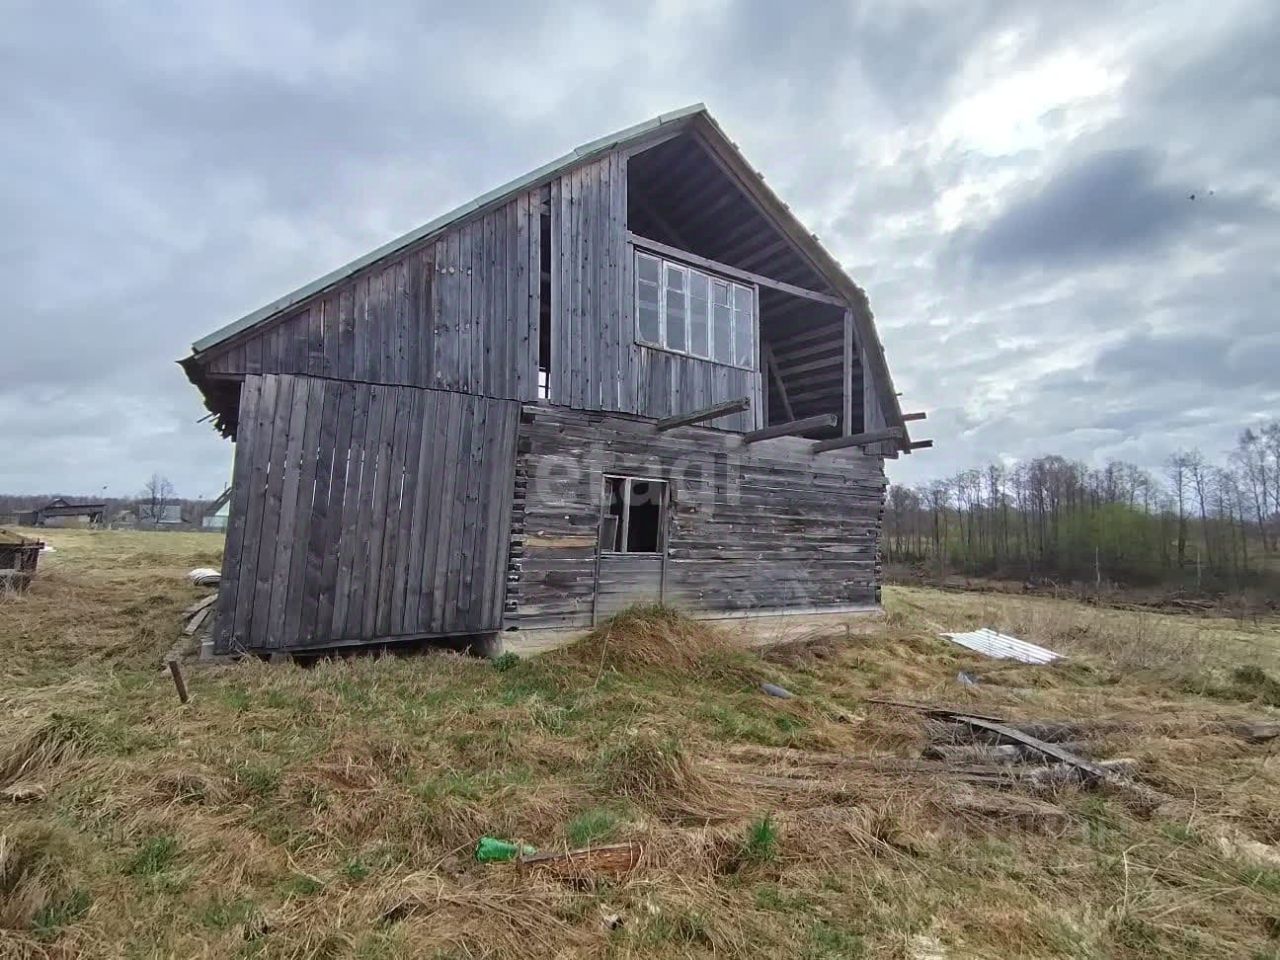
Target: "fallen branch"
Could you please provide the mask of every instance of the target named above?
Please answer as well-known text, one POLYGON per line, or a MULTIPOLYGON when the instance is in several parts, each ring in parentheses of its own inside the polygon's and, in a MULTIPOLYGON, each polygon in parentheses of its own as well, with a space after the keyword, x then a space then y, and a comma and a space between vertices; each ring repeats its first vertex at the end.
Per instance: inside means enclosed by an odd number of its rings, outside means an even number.
POLYGON ((582 848, 563 852, 534 854, 518 858, 517 862, 520 870, 545 871, 563 879, 588 879, 601 874, 617 875, 628 873, 638 865, 643 854, 643 847, 637 843, 622 843, 603 846, 582 848))

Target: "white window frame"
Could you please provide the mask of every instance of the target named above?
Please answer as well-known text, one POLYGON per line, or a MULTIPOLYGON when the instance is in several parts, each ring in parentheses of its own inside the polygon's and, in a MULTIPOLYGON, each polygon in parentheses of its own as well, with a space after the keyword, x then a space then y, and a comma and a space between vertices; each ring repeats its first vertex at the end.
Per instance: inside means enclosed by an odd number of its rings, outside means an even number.
POLYGON ((636 342, 645 346, 699 359, 712 363, 750 370, 758 368, 759 322, 759 298, 757 285, 743 283, 726 276, 697 268, 637 248, 634 252, 633 308, 636 342), (658 270, 659 342, 643 337, 640 329, 639 292, 640 276, 639 261, 642 257, 655 262, 658 270), (683 274, 684 307, 686 348, 667 346, 667 270, 675 270, 683 274), (717 281, 729 284, 730 342, 733 359, 728 363, 714 358, 714 286, 717 281), (700 354, 691 349, 692 325, 692 278, 695 274, 707 278, 707 330, 706 355, 700 354), (738 312, 734 308, 736 287, 749 292, 752 311, 749 357, 740 360, 736 354, 738 339, 738 312))

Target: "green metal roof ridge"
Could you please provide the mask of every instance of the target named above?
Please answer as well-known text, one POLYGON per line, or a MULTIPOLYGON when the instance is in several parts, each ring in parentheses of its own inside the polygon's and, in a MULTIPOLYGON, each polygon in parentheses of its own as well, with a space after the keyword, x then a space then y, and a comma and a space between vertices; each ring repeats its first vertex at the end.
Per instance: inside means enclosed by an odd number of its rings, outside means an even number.
POLYGON ((489 205, 549 178, 597 153, 646 135, 667 124, 686 120, 700 113, 709 115, 704 104, 699 102, 640 123, 581 145, 563 156, 490 191, 395 239, 327 274, 193 342, 192 353, 198 354, 315 295, 379 260, 446 228, 461 219, 489 205))

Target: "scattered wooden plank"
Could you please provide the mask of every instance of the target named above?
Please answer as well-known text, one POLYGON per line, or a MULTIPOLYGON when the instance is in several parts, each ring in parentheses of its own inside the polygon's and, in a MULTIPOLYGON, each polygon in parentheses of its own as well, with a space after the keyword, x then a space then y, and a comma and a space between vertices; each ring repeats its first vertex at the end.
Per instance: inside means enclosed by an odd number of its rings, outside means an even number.
POLYGON ((216 602, 218 594, 214 593, 187 607, 183 612, 183 617, 190 617, 216 602))
POLYGON ((698 410, 669 417, 658 420, 654 427, 657 432, 662 432, 679 427, 700 423, 741 412, 750 408, 750 397, 743 397, 698 410))
MULTIPOLYGON (((1018 782, 1036 786, 1062 785, 1073 783, 1089 783, 1095 776, 1072 763, 1059 763, 1032 767, 1008 768, 1015 772, 1018 782)), ((1148 789, 1132 782, 1138 765, 1134 758, 1115 758, 1096 761, 1095 766, 1104 772, 1106 781, 1130 789, 1138 789, 1144 792, 1148 789)))
POLYGON ((839 418, 834 414, 827 413, 808 417, 748 432, 743 435, 744 442, 748 444, 777 437, 797 435, 817 429, 836 426, 839 418))
POLYGON ((564 879, 588 879, 601 875, 620 875, 628 873, 637 867, 643 855, 642 844, 629 842, 603 846, 582 848, 563 852, 535 854, 519 858, 517 862, 521 872, 535 870, 545 871, 564 879))
MULTIPOLYGON (((1012 723, 1022 732, 1048 742, 1081 741, 1100 733, 1108 733, 1121 729, 1124 725, 1107 722, 1097 722, 1086 724, 1056 720, 1026 721, 1020 720, 1012 723)), ((997 734, 968 727, 955 721, 949 717, 938 716, 927 724, 927 732, 932 742, 940 744, 976 744, 999 745, 1003 739, 997 734)))
POLYGON ((189 620, 182 632, 184 636, 193 636, 200 628, 213 612, 210 606, 206 606, 194 614, 189 620))
POLYGON ((1086 760, 1059 744, 1053 744, 1032 736, 1006 724, 971 715, 955 715, 956 720, 967 725, 996 733, 1003 737, 1031 748, 1046 756, 1078 768, 1085 774, 1098 780, 1114 783, 1123 783, 1122 779, 1114 772, 1099 764, 1086 760))
MULTIPOLYGON (((970 762, 1015 763, 1039 757, 1038 750, 1023 744, 970 744, 954 745, 934 743, 925 747, 922 753, 923 758, 945 760, 951 762, 970 762)), ((1081 741, 1068 741, 1057 745, 1082 755, 1088 752, 1088 743, 1081 741)))

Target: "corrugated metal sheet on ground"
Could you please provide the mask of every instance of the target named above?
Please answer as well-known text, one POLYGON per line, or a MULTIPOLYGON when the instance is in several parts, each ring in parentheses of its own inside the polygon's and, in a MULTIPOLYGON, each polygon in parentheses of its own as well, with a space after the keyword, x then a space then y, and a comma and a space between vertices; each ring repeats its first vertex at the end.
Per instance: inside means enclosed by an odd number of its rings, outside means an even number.
POLYGON ((972 650, 994 658, 1014 659, 1026 663, 1041 664, 1048 663, 1061 658, 1061 655, 1045 648, 997 632, 988 628, 984 628, 975 631, 951 633, 942 633, 941 636, 972 650))

